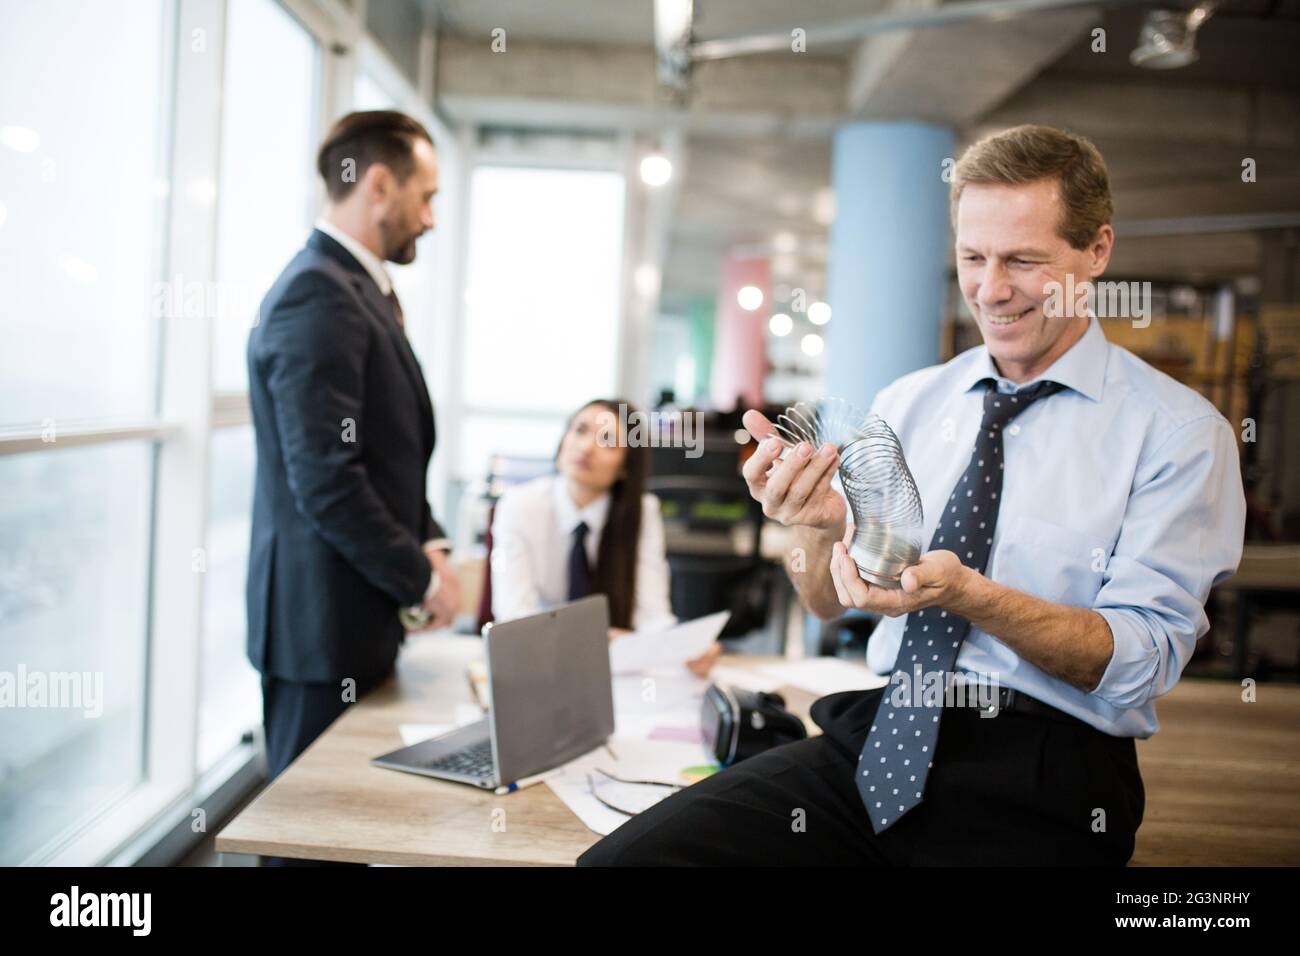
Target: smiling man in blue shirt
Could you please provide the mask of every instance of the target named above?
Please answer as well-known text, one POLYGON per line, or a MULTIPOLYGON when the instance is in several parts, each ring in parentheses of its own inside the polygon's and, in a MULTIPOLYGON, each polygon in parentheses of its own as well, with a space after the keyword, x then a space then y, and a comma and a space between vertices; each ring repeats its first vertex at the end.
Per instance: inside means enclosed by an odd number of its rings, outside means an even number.
POLYGON ((891 680, 883 689, 836 694, 818 701, 811 712, 824 734, 768 751, 675 795, 630 821, 583 856, 580 863, 1125 864, 1146 803, 1133 742, 1157 732, 1154 699, 1172 689, 1209 624, 1203 608, 1211 586, 1236 570, 1242 549, 1245 510, 1236 440, 1229 424, 1207 400, 1108 341, 1082 301, 1062 303, 1059 293, 1102 276, 1114 245, 1106 165, 1090 142, 1049 127, 1017 127, 973 144, 955 168, 952 193, 959 286, 985 342, 947 363, 908 374, 879 392, 872 409, 895 428, 922 496, 929 549, 892 589, 865 581, 845 548, 852 534, 845 501, 834 485, 836 449, 799 446, 783 458, 769 421, 750 410, 745 425, 762 444, 745 467, 745 480, 770 517, 793 528, 808 571, 791 574, 807 608, 826 619, 853 607, 885 615, 868 644, 868 665, 891 680), (956 695, 925 698, 911 677, 925 674, 951 685, 954 673, 993 684, 998 693, 982 711, 956 695))

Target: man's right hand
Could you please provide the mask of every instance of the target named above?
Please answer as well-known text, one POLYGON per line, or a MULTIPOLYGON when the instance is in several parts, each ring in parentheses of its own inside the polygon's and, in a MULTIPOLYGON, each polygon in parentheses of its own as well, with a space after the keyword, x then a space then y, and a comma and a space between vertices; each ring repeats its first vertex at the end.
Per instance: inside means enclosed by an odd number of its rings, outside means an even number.
POLYGON ((429 623, 416 632, 435 630, 447 627, 453 624, 458 613, 461 597, 461 583, 445 552, 439 549, 429 548, 425 553, 430 562, 433 573, 439 575, 440 585, 432 596, 425 599, 421 605, 430 615, 429 623))
POLYGON ((764 514, 783 525, 808 527, 837 540, 844 536, 847 511, 845 499, 830 486, 838 467, 838 451, 829 442, 816 450, 806 441, 793 448, 784 460, 779 460, 783 446, 772 424, 762 413, 752 409, 745 412, 742 423, 759 444, 758 450, 747 460, 742 472, 752 496, 763 505, 764 514))

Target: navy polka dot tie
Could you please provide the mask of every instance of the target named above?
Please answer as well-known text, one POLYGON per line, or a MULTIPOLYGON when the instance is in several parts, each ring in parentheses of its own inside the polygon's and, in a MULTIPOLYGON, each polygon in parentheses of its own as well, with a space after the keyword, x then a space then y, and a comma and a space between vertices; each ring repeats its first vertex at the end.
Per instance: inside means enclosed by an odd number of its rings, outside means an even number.
MULTIPOLYGON (((909 614, 890 683, 885 689, 859 759, 856 783, 876 834, 881 833, 922 800, 929 769, 933 763, 943 705, 941 693, 924 696, 917 675, 939 674, 939 688, 945 688, 970 625, 966 620, 935 606, 909 614), (900 683, 911 688, 899 705, 892 700, 900 683)), ((998 393, 994 380, 986 378, 983 419, 968 466, 947 501, 929 549, 955 552, 962 563, 983 573, 989 558, 1002 485, 1002 428, 1035 401, 1062 389, 1060 383, 1044 381, 1015 394, 998 393)))

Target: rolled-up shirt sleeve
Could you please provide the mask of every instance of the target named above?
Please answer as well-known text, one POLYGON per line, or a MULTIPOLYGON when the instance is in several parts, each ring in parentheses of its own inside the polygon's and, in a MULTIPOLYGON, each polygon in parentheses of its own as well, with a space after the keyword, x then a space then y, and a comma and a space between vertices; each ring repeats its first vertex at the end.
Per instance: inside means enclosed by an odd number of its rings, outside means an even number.
POLYGON ((1120 534, 1104 572, 1103 583, 1093 607, 1106 621, 1113 637, 1113 654, 1093 694, 1119 709, 1138 707, 1172 689, 1209 624, 1204 608, 1211 587, 1236 571, 1242 554, 1245 520, 1245 505, 1236 440, 1227 421, 1216 415, 1191 420, 1174 431, 1140 463, 1128 500, 1120 534))

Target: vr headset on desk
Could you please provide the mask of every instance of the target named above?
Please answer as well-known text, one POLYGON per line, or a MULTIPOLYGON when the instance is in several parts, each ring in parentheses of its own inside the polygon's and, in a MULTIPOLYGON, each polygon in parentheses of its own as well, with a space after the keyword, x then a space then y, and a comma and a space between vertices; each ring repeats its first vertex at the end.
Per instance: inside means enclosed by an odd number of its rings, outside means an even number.
POLYGON ((701 721, 704 741, 720 764, 725 767, 779 745, 806 738, 807 732, 803 721, 786 709, 784 699, 778 694, 723 687, 711 683, 703 698, 701 721))

